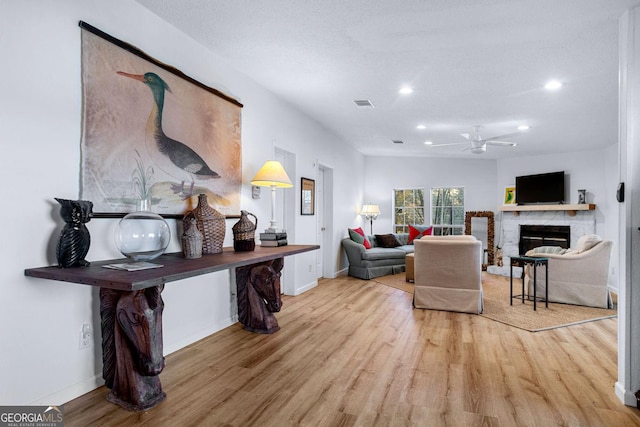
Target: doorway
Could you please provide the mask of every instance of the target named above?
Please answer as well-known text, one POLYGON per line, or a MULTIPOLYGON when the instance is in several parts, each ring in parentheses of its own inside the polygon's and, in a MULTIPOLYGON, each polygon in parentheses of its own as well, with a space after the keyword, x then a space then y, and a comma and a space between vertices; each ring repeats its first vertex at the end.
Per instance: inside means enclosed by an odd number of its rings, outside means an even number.
MULTIPOLYGON (((293 188, 276 188, 276 204, 275 213, 278 227, 287 232, 287 239, 290 241, 295 241, 295 192, 293 188)), ((295 292, 295 261, 294 257, 290 257, 284 264, 281 277, 281 292, 288 294, 295 292)), ((274 159, 280 162, 285 170, 290 179, 295 176, 296 164, 296 159, 295 154, 276 147, 274 150, 274 159)))
POLYGON ((317 254, 317 266, 316 270, 318 278, 335 278, 335 273, 331 261, 334 259, 333 254, 333 241, 332 243, 333 229, 333 169, 325 165, 320 164, 318 167, 316 191, 316 212, 318 212, 317 221, 317 234, 316 241, 321 247, 317 254))

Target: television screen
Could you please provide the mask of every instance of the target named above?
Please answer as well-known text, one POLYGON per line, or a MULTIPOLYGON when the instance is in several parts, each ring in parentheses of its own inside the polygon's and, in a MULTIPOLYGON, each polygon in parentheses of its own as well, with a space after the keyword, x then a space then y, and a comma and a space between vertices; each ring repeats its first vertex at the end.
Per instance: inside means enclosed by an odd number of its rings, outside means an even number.
POLYGON ((516 204, 522 204, 547 203, 564 203, 565 187, 564 171, 559 172, 522 176, 516 177, 516 204))

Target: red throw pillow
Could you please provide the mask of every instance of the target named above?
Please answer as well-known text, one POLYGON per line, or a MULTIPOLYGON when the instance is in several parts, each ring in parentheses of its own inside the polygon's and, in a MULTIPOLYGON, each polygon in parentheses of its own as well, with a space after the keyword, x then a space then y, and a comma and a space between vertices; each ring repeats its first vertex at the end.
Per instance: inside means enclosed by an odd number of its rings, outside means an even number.
POLYGON ((414 239, 418 239, 426 235, 431 235, 432 233, 433 228, 432 226, 426 227, 428 226, 417 226, 409 225, 409 231, 408 244, 412 243, 414 239))
POLYGON ((355 241, 364 245, 365 249, 369 249, 371 248, 371 244, 365 235, 363 230, 359 227, 355 229, 349 229, 349 232, 351 239, 355 241))

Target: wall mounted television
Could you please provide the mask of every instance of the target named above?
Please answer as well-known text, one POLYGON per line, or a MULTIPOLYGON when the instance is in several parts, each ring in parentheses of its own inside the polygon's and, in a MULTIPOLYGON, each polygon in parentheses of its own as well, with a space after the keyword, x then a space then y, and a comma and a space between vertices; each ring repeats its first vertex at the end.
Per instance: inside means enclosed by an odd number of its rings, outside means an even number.
POLYGON ((563 170, 558 172, 521 176, 516 177, 516 204, 540 204, 544 203, 549 204, 559 204, 564 203, 565 197, 565 175, 563 170))

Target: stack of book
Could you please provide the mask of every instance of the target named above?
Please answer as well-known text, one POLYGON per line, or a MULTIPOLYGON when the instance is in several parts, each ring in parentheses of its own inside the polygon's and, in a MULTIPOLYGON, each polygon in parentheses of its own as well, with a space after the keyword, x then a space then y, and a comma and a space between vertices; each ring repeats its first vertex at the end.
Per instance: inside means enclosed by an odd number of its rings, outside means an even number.
POLYGON ((264 232, 260 234, 261 246, 270 247, 287 246, 287 232, 264 232))

